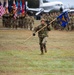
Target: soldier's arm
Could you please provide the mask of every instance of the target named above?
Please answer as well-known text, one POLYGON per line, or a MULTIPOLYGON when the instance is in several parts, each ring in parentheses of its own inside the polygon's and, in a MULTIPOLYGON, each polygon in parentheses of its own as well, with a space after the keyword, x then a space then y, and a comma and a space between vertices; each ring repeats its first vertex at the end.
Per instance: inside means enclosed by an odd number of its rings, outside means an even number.
POLYGON ((32 22, 34 25, 34 18, 32 16, 32 22))
POLYGON ((34 37, 36 33, 39 29, 39 26, 37 27, 35 27, 33 31, 33 35, 34 37))
POLYGON ((40 29, 39 26, 38 26, 34 28, 34 31, 35 33, 40 29))
POLYGON ((34 20, 32 20, 32 21, 34 25, 34 20))
POLYGON ((50 26, 47 26, 47 30, 50 31, 51 31, 51 30, 50 26))

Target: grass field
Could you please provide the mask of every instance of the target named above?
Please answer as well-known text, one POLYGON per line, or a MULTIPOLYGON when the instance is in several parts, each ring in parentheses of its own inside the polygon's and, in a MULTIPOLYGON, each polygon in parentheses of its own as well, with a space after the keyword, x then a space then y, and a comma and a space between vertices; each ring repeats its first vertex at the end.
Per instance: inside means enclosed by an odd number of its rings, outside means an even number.
POLYGON ((74 75, 74 32, 58 31, 53 31, 49 32, 49 36, 47 45, 48 51, 48 53, 43 55, 39 55, 40 53, 38 41, 38 37, 37 36, 33 37, 26 42, 25 43, 25 39, 29 37, 32 33, 31 31, 23 30, 19 29, 21 30, 0 30, 0 75, 74 75))
POLYGON ((25 42, 26 39, 31 35, 32 35, 32 32, 27 30, 21 29, 16 30, 14 29, 9 29, 7 30, 0 30, 0 75, 74 75, 74 32, 72 31, 73 32, 59 31, 55 31, 53 30, 49 32, 49 35, 47 45, 48 53, 44 54, 45 55, 40 55, 39 45, 37 34, 36 36, 31 38, 27 41, 25 42))

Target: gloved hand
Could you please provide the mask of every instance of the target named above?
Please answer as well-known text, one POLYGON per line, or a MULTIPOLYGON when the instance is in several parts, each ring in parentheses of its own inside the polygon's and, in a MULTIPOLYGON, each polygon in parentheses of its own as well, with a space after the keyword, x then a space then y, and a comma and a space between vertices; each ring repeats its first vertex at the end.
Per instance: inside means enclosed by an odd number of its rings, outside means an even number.
POLYGON ((37 34, 33 33, 33 37, 34 36, 37 34))
POLYGON ((51 31, 51 30, 50 26, 47 26, 47 30, 50 31, 51 31))

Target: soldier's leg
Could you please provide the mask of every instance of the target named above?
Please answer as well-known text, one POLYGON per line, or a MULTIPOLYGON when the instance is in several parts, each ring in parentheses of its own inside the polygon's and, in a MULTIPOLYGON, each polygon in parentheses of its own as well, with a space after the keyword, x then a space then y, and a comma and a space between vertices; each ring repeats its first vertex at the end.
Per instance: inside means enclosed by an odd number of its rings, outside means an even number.
POLYGON ((15 23, 13 23, 13 28, 15 28, 15 23))
POLYGON ((19 19, 19 26, 21 29, 21 21, 19 19))
POLYGON ((20 22, 20 28, 22 28, 22 19, 20 22))
POLYGON ((31 31, 33 27, 31 23, 30 25, 30 29, 31 31))
POLYGON ((15 28, 17 29, 17 24, 15 28))
POLYGON ((16 18, 15 23, 15 29, 17 29, 18 24, 18 20, 16 18))
POLYGON ((73 24, 73 31, 74 29, 74 22, 73 24))
POLYGON ((70 32, 71 30, 71 24, 68 26, 69 30, 70 32))
POLYGON ((10 29, 11 27, 11 22, 10 20, 9 27, 10 29))
POLYGON ((26 23, 25 26, 26 29, 28 29, 28 23, 26 23))
POLYGON ((3 27, 5 27, 4 20, 3 18, 2 21, 3 27))
POLYGON ((21 22, 21 28, 23 28, 23 19, 21 22))
POLYGON ((44 50, 45 50, 45 53, 47 53, 46 43, 47 41, 47 37, 45 37, 42 42, 44 50))
POLYGON ((40 46, 41 55, 43 55, 44 54, 43 49, 43 43, 42 45, 43 38, 39 38, 39 42, 40 46))
POLYGON ((29 27, 29 23, 27 23, 27 30, 29 27))
POLYGON ((26 23, 24 23, 24 28, 26 28, 26 23))
POLYGON ((15 20, 15 29, 17 29, 17 20, 15 20))
POLYGON ((66 26, 65 30, 68 31, 69 29, 69 24, 67 25, 66 26))
POLYGON ((15 21, 13 24, 13 29, 15 29, 15 21))
POLYGON ((8 27, 8 19, 6 19, 6 27, 8 27))
POLYGON ((42 54, 44 54, 43 49, 43 44, 40 44, 41 55, 42 54))

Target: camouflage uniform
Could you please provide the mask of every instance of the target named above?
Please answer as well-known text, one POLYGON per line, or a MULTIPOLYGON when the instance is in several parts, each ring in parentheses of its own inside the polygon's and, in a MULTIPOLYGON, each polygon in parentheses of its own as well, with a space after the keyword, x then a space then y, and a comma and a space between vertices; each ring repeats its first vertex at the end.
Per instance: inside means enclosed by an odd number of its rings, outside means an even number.
POLYGON ((72 17, 72 25, 71 30, 73 30, 74 28, 74 14, 72 17))
POLYGON ((34 19, 31 15, 29 23, 30 29, 31 30, 32 30, 34 22, 34 19))
POLYGON ((30 26, 30 18, 31 17, 27 16, 27 30, 30 26))
POLYGON ((25 20, 24 22, 25 16, 22 16, 22 25, 24 28, 25 20))
MULTIPOLYGON (((46 27, 39 32, 38 31, 39 42, 41 53, 42 54, 44 54, 44 50, 43 52, 44 49, 46 53, 47 52, 46 45, 47 40, 46 40, 48 36, 48 31, 50 31, 50 30, 49 26, 46 26, 46 27)), ((39 25, 39 26, 34 28, 34 32, 33 35, 39 30, 45 26, 47 24, 43 24, 39 25)))
POLYGON ((26 28, 26 16, 24 16, 23 21, 23 27, 26 28))
MULTIPOLYGON (((56 31, 57 27, 58 24, 56 19, 52 24, 53 27, 56 31)), ((52 19, 55 19, 55 16, 54 13, 52 19)))
POLYGON ((70 20, 67 26, 66 25, 66 30, 69 31, 71 31, 72 30, 73 20, 71 16, 70 15, 70 20))
POLYGON ((11 28, 12 24, 12 22, 13 14, 9 14, 9 28, 11 28))
POLYGON ((69 29, 70 32, 72 30, 73 20, 71 16, 68 27, 69 29))
POLYGON ((4 28, 5 26, 5 18, 3 14, 2 18, 2 22, 4 28))
POLYGON ((9 14, 4 14, 5 22, 5 27, 10 27, 10 18, 9 14))
POLYGON ((74 31, 74 14, 73 17, 73 24, 72 28, 74 31))
POLYGON ((18 23, 18 18, 15 18, 17 19, 12 18, 12 22, 10 23, 12 23, 12 27, 17 29, 17 28, 19 24, 18 25, 19 21, 18 23))
POLYGON ((23 28, 23 22, 22 18, 23 18, 21 14, 19 17, 19 27, 22 28, 23 28))
POLYGON ((28 29, 30 19, 28 15, 26 15, 25 18, 25 23, 24 28, 28 29))
POLYGON ((46 15, 44 13, 41 18, 44 18, 45 20, 46 15))

